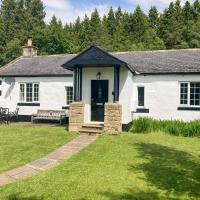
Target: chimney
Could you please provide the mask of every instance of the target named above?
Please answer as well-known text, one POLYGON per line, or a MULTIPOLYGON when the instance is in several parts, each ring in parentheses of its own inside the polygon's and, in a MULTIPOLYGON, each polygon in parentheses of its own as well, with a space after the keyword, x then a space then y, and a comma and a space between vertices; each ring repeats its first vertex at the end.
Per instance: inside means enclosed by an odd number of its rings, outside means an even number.
POLYGON ((22 53, 23 57, 32 57, 37 56, 37 47, 33 46, 32 43, 32 37, 28 37, 28 39, 27 46, 23 46, 22 49, 22 53))

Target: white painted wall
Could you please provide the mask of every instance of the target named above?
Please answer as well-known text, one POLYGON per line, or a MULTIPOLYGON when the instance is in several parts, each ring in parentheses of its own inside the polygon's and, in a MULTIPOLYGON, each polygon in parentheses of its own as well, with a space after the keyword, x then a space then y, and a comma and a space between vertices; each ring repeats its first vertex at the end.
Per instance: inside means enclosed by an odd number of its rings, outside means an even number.
POLYGON ((17 103, 19 103, 19 91, 20 91, 19 87, 20 83, 29 83, 27 82, 39 83, 39 91, 40 99, 39 101, 40 105, 39 107, 29 106, 19 106, 20 109, 19 112, 20 115, 31 115, 37 113, 38 108, 39 109, 55 109, 61 110, 63 106, 66 106, 66 86, 73 86, 73 78, 71 77, 21 77, 15 78, 3 78, 2 85, 0 85, 0 90, 2 90, 2 95, 0 98, 0 107, 6 107, 10 109, 10 111, 14 111, 17 107, 17 103), (10 84, 9 82, 10 79, 10 84))
MULTIPOLYGON (((122 121, 124 125, 132 121, 132 117, 131 112, 137 109, 138 100, 137 87, 140 86, 145 86, 145 108, 149 108, 150 112, 145 114, 138 113, 134 113, 133 118, 134 119, 140 116, 147 116, 159 119, 180 119, 186 121, 197 119, 200 119, 200 111, 178 111, 177 109, 180 105, 180 87, 179 83, 184 81, 193 82, 200 82, 200 75, 150 75, 146 76, 138 75, 134 76, 130 71, 125 68, 121 68, 120 72, 120 92, 119 101, 122 105, 122 121)), ((0 107, 8 107, 11 111, 15 110, 19 101, 19 83, 28 82, 35 82, 40 83, 40 107, 32 107, 20 106, 20 115, 31 115, 37 112, 38 109, 62 109, 62 106, 66 106, 66 93, 65 86, 73 86, 73 77, 44 77, 26 78, 15 78, 9 82, 8 78, 3 78, 2 85, 0 85, 0 90, 2 90, 2 95, 0 98, 0 107)), ((91 90, 91 80, 96 80, 96 74, 101 71, 101 80, 109 80, 109 101, 112 102, 113 98, 112 91, 113 93, 114 74, 112 66, 107 68, 83 68, 83 101, 86 105, 85 110, 85 122, 90 122, 91 113, 90 112, 91 90)))
POLYGON ((133 94, 133 74, 126 68, 121 68, 120 71, 120 82, 119 101, 122 105, 122 123, 124 124, 128 124, 131 120, 132 122, 132 118, 131 111, 133 110, 133 106, 132 101, 133 103, 133 98, 135 98, 133 94))
POLYGON ((147 114, 139 114, 135 113, 133 118, 137 118, 139 116, 147 116, 152 117, 156 119, 170 119, 174 120, 175 119, 187 121, 198 119, 200 119, 200 111, 178 111, 177 108, 180 107, 180 82, 200 82, 200 75, 152 75, 144 76, 138 75, 133 77, 133 83, 132 88, 133 92, 132 101, 132 106, 133 110, 136 110, 138 102, 137 97, 137 86, 145 86, 145 108, 147 108, 151 111, 147 114))

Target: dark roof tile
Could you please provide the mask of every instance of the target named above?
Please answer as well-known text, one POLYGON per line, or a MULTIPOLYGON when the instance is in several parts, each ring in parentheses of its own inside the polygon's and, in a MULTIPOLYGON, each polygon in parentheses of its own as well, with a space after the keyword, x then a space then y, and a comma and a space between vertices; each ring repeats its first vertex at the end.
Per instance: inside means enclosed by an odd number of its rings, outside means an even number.
POLYGON ((61 66, 67 61, 71 59, 75 55, 57 55, 55 56, 40 56, 29 58, 21 57, 12 62, 5 66, 0 69, 0 76, 65 76, 72 75, 72 71, 66 69, 61 66))

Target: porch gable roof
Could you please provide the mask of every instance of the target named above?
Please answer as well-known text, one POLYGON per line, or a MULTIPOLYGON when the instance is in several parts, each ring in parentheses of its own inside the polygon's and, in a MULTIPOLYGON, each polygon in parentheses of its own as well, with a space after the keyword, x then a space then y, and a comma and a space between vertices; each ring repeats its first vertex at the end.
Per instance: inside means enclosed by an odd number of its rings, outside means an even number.
POLYGON ((123 61, 111 54, 103 50, 95 45, 93 45, 81 53, 65 63, 63 66, 64 67, 70 70, 72 70, 77 66, 97 67, 104 67, 117 66, 115 65, 127 67, 130 71, 134 72, 134 71, 127 63, 123 61))

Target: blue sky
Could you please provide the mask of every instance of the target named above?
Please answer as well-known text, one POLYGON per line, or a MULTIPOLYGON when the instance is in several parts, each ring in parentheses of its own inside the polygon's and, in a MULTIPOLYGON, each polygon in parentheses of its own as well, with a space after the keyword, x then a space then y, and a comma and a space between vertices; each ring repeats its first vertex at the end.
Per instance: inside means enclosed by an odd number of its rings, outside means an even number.
MULTIPOLYGON (((42 0, 45 6, 46 14, 46 21, 49 22, 52 16, 55 15, 62 20, 63 23, 68 22, 73 22, 79 15, 82 19, 83 18, 85 14, 90 15, 92 11, 96 8, 99 10, 100 15, 106 14, 111 6, 115 9, 119 6, 124 10, 129 11, 127 12, 133 11, 138 4, 142 7, 145 12, 147 12, 151 5, 156 5, 160 12, 161 11, 167 7, 172 0, 42 0)), ((182 0, 182 4, 184 1, 186 0, 182 0)), ((191 3, 194 0, 190 0, 191 3)))

